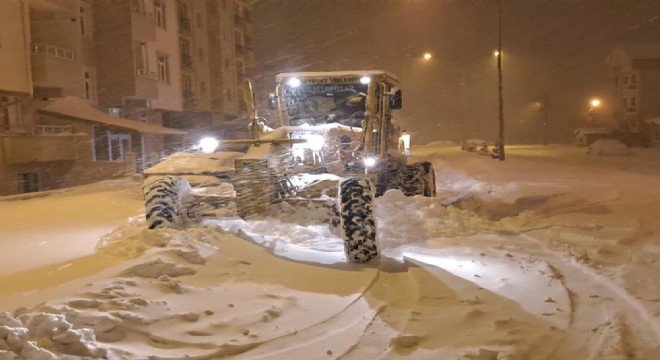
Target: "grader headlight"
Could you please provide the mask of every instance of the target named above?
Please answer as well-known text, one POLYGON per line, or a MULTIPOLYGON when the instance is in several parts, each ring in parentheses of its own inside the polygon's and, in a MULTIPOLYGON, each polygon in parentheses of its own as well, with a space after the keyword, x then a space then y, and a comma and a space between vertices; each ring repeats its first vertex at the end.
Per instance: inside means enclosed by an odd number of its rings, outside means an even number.
POLYGON ((367 157, 363 160, 365 167, 369 168, 375 166, 377 161, 375 157, 367 157))
POLYGON ((300 79, 298 78, 293 77, 293 78, 288 79, 287 84, 292 87, 295 88, 299 87, 302 83, 300 79))
POLYGON ((313 151, 321 151, 323 147, 325 144, 325 138, 322 136, 318 134, 308 134, 303 137, 307 140, 306 147, 312 150, 313 151))
POLYGON ((198 145, 198 146, 202 151, 203 152, 209 154, 215 152, 219 145, 219 141, 217 139, 210 137, 206 137, 202 139, 201 139, 198 145))

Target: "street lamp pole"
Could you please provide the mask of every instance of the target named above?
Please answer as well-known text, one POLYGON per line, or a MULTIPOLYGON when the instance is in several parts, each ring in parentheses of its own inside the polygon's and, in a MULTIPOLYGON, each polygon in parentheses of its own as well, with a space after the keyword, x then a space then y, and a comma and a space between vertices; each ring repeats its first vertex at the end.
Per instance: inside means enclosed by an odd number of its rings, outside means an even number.
POLYGON ((549 140, 549 134, 548 113, 548 98, 547 94, 543 94, 542 99, 542 111, 543 119, 544 137, 543 135, 544 146, 548 146, 549 140))
POLYGON ((503 87, 502 64, 502 31, 501 0, 497 0, 498 16, 498 53, 497 57, 498 79, 499 110, 499 160, 504 162, 505 158, 504 129, 504 120, 503 97, 503 87))

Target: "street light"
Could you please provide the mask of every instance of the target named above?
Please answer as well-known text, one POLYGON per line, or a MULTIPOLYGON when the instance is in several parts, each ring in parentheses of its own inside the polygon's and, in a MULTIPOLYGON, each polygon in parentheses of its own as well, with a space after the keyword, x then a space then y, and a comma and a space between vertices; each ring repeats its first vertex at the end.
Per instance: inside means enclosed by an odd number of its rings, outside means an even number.
POLYGON ((495 57, 499 57, 500 53, 500 51, 497 51, 497 50, 493 52, 493 54, 495 57))
POLYGON ((598 117, 599 113, 598 109, 602 106, 602 104, 601 100, 597 98, 590 99, 590 103, 591 107, 587 113, 589 123, 590 121, 593 125, 597 125, 599 121, 598 117))
POLYGON ((548 116, 548 98, 546 94, 543 94, 541 101, 537 103, 538 110, 542 113, 543 117, 543 140, 544 146, 548 146, 549 139, 548 116))
POLYGON ((423 55, 424 60, 429 60, 433 57, 431 53, 427 52, 426 51, 423 55))
POLYGON ((497 0, 498 24, 498 48, 496 53, 498 73, 498 85, 499 107, 499 148, 498 157, 501 162, 505 160, 504 128, 503 92, 502 58, 502 26, 501 5, 501 1, 497 0))

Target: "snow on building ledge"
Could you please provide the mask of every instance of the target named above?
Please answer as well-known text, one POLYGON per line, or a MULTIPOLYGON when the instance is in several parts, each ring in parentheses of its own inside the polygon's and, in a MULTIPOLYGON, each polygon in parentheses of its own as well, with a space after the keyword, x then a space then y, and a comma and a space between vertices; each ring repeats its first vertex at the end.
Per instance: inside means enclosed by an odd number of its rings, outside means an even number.
POLYGON ((111 116, 93 107, 83 99, 71 96, 54 99, 42 108, 37 110, 38 113, 61 118, 68 120, 85 121, 101 124, 106 126, 132 130, 146 134, 175 135, 186 135, 187 131, 178 130, 133 120, 111 116))

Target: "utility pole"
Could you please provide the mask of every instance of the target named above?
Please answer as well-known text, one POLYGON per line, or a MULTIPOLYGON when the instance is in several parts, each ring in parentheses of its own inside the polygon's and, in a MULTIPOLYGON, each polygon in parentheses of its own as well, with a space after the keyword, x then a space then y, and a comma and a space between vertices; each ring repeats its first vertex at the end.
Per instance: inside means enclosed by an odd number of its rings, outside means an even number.
POLYGON ((499 112, 499 143, 500 147, 499 152, 499 160, 504 162, 505 158, 504 129, 504 121, 503 98, 503 86, 502 63, 502 27, 501 4, 501 0, 497 0, 498 16, 498 54, 497 58, 498 78, 499 112))
POLYGON ((544 142, 544 146, 548 146, 549 140, 549 134, 548 113, 548 98, 547 94, 544 94, 542 98, 542 108, 543 114, 544 142))

